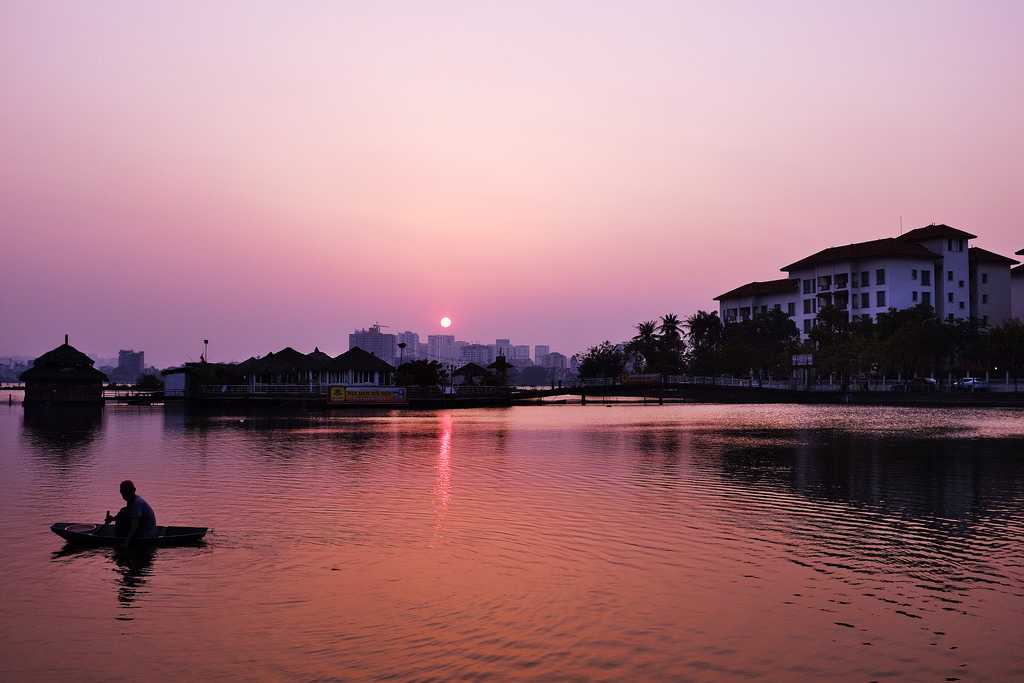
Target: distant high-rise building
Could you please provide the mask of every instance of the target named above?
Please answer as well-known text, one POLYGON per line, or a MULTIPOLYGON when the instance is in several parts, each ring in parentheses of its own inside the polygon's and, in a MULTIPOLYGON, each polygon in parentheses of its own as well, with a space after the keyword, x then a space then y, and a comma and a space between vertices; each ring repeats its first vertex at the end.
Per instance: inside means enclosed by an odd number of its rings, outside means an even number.
POLYGON ((495 344, 495 357, 499 356, 503 356, 507 359, 511 357, 512 345, 510 339, 496 339, 495 344))
POLYGON ((546 367, 545 358, 550 352, 550 345, 534 345, 534 360, 535 364, 546 367))
POLYGON ((454 335, 428 335, 428 351, 427 355, 430 360, 434 360, 442 362, 452 362, 457 360, 456 351, 455 339, 454 335))
POLYGON ((467 363, 473 363, 485 367, 493 362, 494 358, 490 349, 487 345, 477 344, 467 344, 460 349, 461 361, 467 363))
POLYGON ((566 370, 569 361, 565 355, 557 352, 553 352, 546 355, 545 358, 544 366, 556 369, 557 370, 566 370))
POLYGON ((142 375, 145 367, 143 351, 136 352, 133 350, 120 350, 118 354, 118 365, 115 371, 117 382, 135 382, 140 375, 142 375))
POLYGON ((416 346, 416 359, 428 359, 429 355, 429 345, 425 342, 419 342, 416 346))
POLYGON ((530 349, 529 345, 516 345, 512 347, 511 357, 510 360, 523 360, 530 359, 530 349))
POLYGON ((397 334, 397 339, 398 343, 405 343, 406 347, 404 350, 400 349, 396 351, 400 360, 409 361, 416 360, 419 356, 418 351, 420 343, 418 333, 410 331, 405 331, 397 334))
POLYGON ((373 354, 393 366, 396 361, 396 335, 382 333, 380 325, 375 324, 366 329, 358 329, 349 335, 349 350, 356 347, 373 354))

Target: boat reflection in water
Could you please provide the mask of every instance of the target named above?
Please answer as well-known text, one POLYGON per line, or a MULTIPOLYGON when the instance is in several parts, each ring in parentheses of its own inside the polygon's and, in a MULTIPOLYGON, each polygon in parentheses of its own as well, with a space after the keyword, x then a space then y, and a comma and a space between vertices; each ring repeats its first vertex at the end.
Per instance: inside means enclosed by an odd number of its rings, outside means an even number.
MULTIPOLYGON (((93 563, 100 558, 111 563, 113 569, 118 576, 116 593, 118 602, 123 609, 137 608, 136 601, 147 592, 145 587, 152 574, 154 562, 160 549, 150 546, 140 546, 117 548, 84 548, 68 544, 52 554, 52 561, 69 565, 66 569, 72 569, 75 563, 81 561, 93 563)), ((126 614, 118 614, 117 620, 127 621, 132 619, 126 614)))

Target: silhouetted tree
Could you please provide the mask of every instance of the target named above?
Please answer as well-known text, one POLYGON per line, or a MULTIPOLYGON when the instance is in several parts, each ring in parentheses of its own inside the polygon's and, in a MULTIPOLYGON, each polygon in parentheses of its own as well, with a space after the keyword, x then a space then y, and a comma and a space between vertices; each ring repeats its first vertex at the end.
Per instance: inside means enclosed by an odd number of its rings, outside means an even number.
POLYGON ((722 360, 722 369, 737 375, 751 375, 788 376, 792 366, 792 354, 796 351, 799 341, 799 333, 793 321, 780 310, 773 309, 765 313, 761 313, 748 320, 725 324, 724 329, 722 360))
POLYGON ((448 374, 446 369, 440 362, 432 360, 416 360, 404 363, 397 369, 396 381, 399 386, 438 386, 448 382, 448 374))
POLYGON ((714 374, 720 371, 722 346, 724 332, 722 322, 717 312, 708 312, 701 310, 689 317, 684 325, 688 331, 689 347, 689 361, 690 371, 696 374, 714 374))
POLYGON ((594 378, 617 377, 623 373, 625 362, 624 353, 608 340, 598 345, 590 348, 579 356, 579 374, 581 378, 587 379, 594 378))
POLYGON ((658 325, 657 321, 645 321, 636 325, 637 335, 626 344, 625 355, 633 359, 633 367, 636 372, 641 372, 654 362, 658 344, 658 337, 657 333, 658 325))

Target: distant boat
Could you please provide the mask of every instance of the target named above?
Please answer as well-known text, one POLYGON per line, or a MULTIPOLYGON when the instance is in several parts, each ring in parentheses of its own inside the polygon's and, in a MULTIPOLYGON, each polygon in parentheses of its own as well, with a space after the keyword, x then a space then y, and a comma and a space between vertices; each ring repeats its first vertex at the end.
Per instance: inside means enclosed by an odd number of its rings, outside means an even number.
MULTIPOLYGON (((122 544, 124 539, 115 535, 114 525, 58 522, 52 525, 50 530, 72 544, 90 546, 114 546, 122 544)), ((169 546, 193 544, 201 541, 209 529, 204 527, 158 526, 156 536, 134 539, 133 544, 153 546, 169 546)))

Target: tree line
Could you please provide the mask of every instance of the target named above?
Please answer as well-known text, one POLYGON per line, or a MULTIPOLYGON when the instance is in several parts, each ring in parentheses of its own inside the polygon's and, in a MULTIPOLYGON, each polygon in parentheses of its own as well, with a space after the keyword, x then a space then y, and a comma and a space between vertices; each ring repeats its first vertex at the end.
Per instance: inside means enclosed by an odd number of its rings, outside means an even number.
POLYGON ((607 341, 592 347, 578 356, 581 378, 616 377, 626 372, 670 374, 719 375, 785 379, 791 375, 794 354, 811 354, 816 374, 830 376, 838 383, 871 376, 934 377, 990 374, 1024 376, 1024 324, 1014 319, 996 327, 985 327, 974 320, 940 321, 931 306, 923 305, 908 309, 892 309, 878 315, 877 321, 865 316, 850 320, 846 311, 828 305, 819 310, 816 325, 803 343, 796 325, 783 311, 774 309, 741 321, 724 323, 716 312, 698 311, 683 321, 671 313, 658 320, 637 323, 635 336, 620 346, 607 341))

